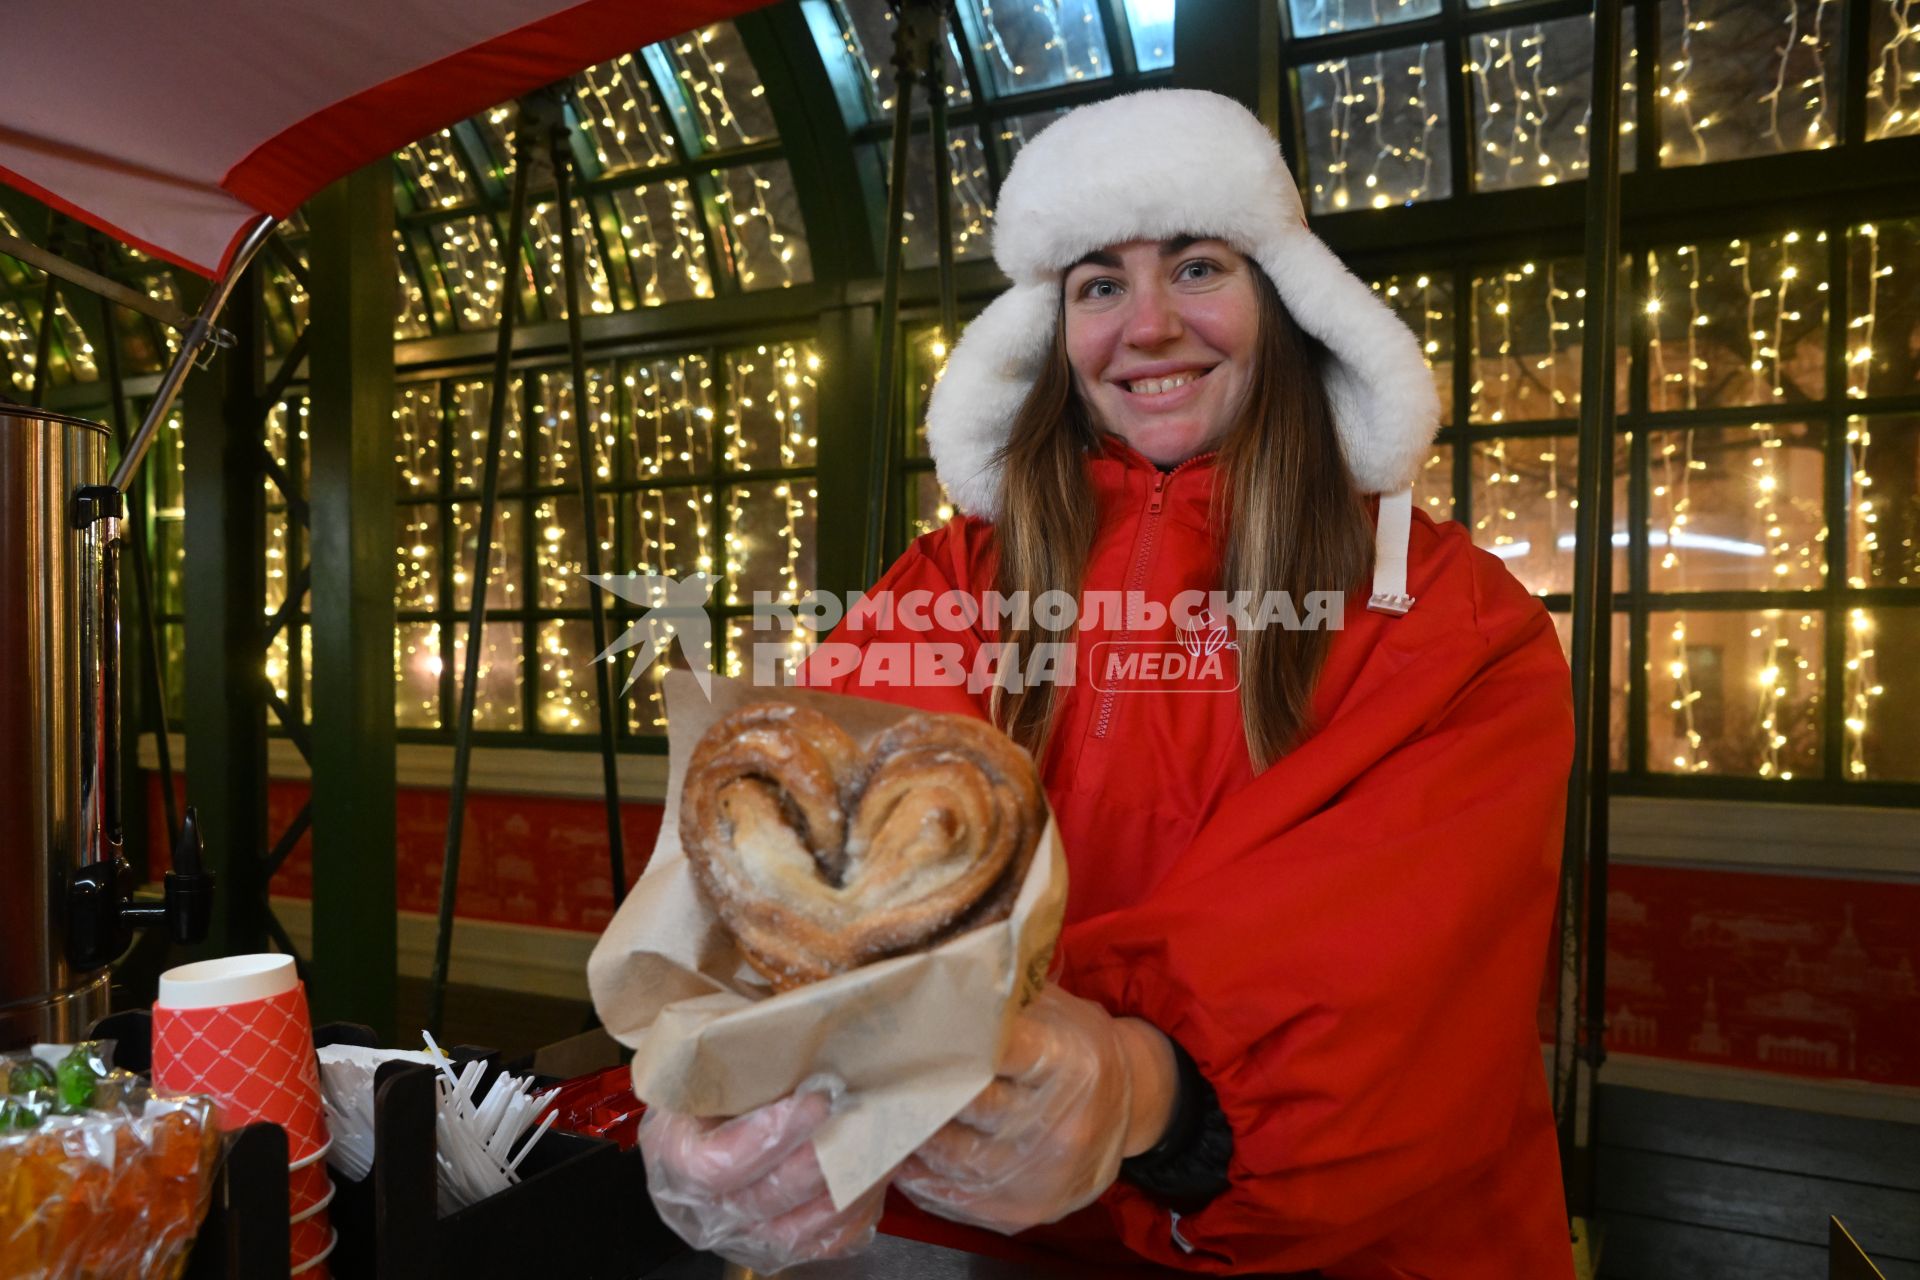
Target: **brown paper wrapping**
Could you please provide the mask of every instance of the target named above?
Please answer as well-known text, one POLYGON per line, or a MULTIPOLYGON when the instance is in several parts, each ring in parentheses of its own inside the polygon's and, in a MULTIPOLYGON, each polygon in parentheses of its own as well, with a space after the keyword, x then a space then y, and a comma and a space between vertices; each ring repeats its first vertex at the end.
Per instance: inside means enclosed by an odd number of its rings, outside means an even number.
POLYGON ((714 676, 710 702, 689 671, 672 671, 666 678, 670 769, 664 820, 648 867, 596 945, 587 966, 592 999, 609 1034, 634 1049, 633 1091, 647 1103, 698 1116, 733 1116, 784 1097, 810 1076, 828 1072, 847 1083, 848 1094, 814 1140, 834 1203, 841 1208, 878 1183, 991 1081, 1005 1027, 1043 982, 1065 908, 1066 874, 1055 824, 1050 816, 1010 917, 917 954, 896 957, 776 996, 746 962, 699 893, 678 836, 679 795, 687 763, 699 738, 714 721, 749 702, 777 699, 810 706, 834 719, 863 746, 910 710, 874 701, 801 689, 764 689, 714 676))

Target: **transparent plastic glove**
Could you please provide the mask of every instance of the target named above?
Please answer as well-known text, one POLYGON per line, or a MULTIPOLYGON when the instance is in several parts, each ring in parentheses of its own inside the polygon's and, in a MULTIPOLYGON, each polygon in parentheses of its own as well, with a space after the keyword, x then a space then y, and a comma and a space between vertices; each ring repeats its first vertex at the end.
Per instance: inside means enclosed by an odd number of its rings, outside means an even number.
POLYGON ((729 1120, 704 1120, 649 1106, 638 1129, 651 1197, 664 1222, 694 1248, 714 1252, 732 1262, 761 1271, 853 1254, 872 1241, 884 1201, 884 1182, 843 1211, 835 1211, 811 1139, 845 1088, 839 1081, 822 1076, 805 1081, 791 1096, 729 1120))
POLYGON ((1172 1051, 1158 1031, 1134 1019, 1115 1019, 1100 1006, 1048 985, 1015 1022, 993 1082, 899 1168, 894 1183, 920 1207, 940 1216, 1008 1234, 1059 1219, 1093 1201, 1116 1180, 1122 1157, 1150 1147, 1164 1127, 1173 1096, 1172 1051))

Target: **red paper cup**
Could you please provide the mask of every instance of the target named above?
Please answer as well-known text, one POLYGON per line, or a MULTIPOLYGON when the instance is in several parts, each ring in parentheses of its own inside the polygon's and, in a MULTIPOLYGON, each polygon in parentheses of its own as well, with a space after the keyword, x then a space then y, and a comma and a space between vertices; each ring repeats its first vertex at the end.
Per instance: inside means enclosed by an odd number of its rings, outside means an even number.
POLYGON ((291 1254, 291 1270, 296 1274, 321 1262, 331 1253, 336 1235, 330 1225, 328 1213, 322 1212, 301 1221, 290 1224, 291 1254))
POLYGON ((302 1169, 291 1171, 289 1177, 289 1201, 290 1217, 297 1220, 328 1204, 334 1193, 334 1185, 329 1176, 324 1162, 317 1162, 302 1169))
POLYGON ((179 967, 162 975, 153 1018, 153 1074, 156 1085, 168 1091, 207 1094, 217 1101, 221 1126, 230 1130, 263 1120, 287 1130, 290 1162, 310 1161, 328 1142, 309 1016, 302 987, 294 977, 290 956, 240 956, 179 967))

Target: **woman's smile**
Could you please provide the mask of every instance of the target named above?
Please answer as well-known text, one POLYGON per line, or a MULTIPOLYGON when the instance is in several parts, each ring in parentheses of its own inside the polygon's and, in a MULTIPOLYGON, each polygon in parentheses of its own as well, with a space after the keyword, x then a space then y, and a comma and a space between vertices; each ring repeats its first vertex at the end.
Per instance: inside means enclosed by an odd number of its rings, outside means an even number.
POLYGON ((1249 385, 1259 331, 1258 299, 1247 260, 1221 241, 1181 236, 1162 241, 1141 240, 1112 245, 1088 255, 1069 270, 1063 283, 1066 346, 1077 389, 1096 424, 1160 466, 1169 467, 1218 447, 1232 426, 1249 385))

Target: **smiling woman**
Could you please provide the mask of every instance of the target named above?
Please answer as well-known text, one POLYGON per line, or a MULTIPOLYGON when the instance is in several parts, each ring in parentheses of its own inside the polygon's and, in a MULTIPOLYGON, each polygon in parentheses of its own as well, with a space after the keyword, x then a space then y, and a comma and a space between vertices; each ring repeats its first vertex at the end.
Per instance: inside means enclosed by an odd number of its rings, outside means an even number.
POLYGON ((1091 252, 1066 274, 1063 329, 1077 392, 1098 424, 1159 465, 1172 466, 1221 444, 1242 405, 1250 382, 1260 329, 1260 301, 1253 278, 1256 268, 1224 242, 1181 236, 1158 242, 1139 240, 1091 252))
MULTIPOLYGON (((1013 1026, 995 1080, 895 1172, 892 1182, 922 1213, 895 1206, 883 1229, 990 1253, 1006 1248, 978 1227, 1124 1275, 1134 1263, 1197 1273, 1571 1277, 1556 1145, 1534 1027, 1572 738, 1567 669, 1545 610, 1459 527, 1412 513, 1409 488, 1437 424, 1433 386, 1415 338, 1306 230, 1297 193, 1269 134, 1239 105, 1207 93, 1137 93, 1072 112, 1025 146, 1002 188, 994 254, 1013 285, 966 329, 933 393, 926 430, 940 479, 965 513, 914 544, 867 596, 997 597, 961 620, 845 621, 805 673, 810 685, 988 720, 1035 756, 1070 870, 1064 927, 1051 980, 1013 1026), (879 660, 911 646, 1030 674, 1033 653, 1060 654, 1058 681, 900 682, 879 660), (1178 667, 1154 657, 1215 654, 1232 677, 1205 689, 1112 676, 1178 667), (1277 601, 1366 591, 1367 608, 1335 609, 1312 624, 1277 601), (1423 1063, 1419 1089, 1405 1088, 1405 1063, 1423 1063)), ((714 1189, 716 1216, 740 1196, 825 1215, 803 1156, 796 1167, 714 1189)), ((824 1115, 790 1098, 735 1122, 780 1151, 797 1150, 824 1115)), ((659 1152, 687 1181, 739 1146, 723 1129, 705 1150, 659 1152)), ((878 1206, 834 1220, 833 1252, 851 1251, 871 1228, 878 1206)), ((744 1225, 743 1255, 779 1238, 777 1221, 744 1225)))

